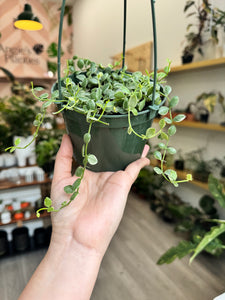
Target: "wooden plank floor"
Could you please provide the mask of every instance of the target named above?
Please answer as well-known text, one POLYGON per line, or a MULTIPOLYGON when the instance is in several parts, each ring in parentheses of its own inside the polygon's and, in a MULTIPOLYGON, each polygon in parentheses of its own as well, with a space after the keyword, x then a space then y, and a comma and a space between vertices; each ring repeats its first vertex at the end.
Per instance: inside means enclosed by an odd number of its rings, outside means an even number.
MULTIPOLYGON (((103 261, 91 300, 211 300, 218 295, 225 292, 225 256, 218 258, 202 255, 193 262, 190 267, 188 263, 188 258, 176 261, 169 265, 157 266, 156 262, 160 255, 166 251, 169 247, 177 244, 179 237, 174 234, 173 228, 159 219, 154 213, 150 211, 148 203, 140 199, 135 194, 130 194, 124 217, 118 230, 112 241, 103 261)), ((16 300, 21 292, 26 283, 45 253, 45 250, 40 250, 28 254, 0 260, 0 300, 16 300)))

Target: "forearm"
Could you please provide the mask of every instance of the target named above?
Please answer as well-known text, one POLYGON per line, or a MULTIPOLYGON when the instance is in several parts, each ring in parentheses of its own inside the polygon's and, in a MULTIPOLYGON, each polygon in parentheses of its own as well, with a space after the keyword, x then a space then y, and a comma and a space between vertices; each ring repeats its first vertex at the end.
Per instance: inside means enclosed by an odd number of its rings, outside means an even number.
POLYGON ((44 258, 33 275, 20 297, 19 300, 53 299, 55 300, 59 299, 72 300, 89 300, 97 277, 102 257, 95 250, 86 248, 76 244, 73 240, 71 241, 67 240, 60 244, 54 241, 54 238, 44 258))

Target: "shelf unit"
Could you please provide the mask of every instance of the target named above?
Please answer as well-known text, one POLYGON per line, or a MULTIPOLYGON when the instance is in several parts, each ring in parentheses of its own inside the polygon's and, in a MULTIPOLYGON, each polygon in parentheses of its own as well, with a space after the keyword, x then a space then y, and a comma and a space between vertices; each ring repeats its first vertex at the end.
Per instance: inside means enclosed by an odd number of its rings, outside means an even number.
POLYGON ((27 186, 38 185, 49 183, 51 182, 51 179, 46 176, 44 181, 35 181, 37 180, 30 182, 26 182, 24 178, 20 178, 20 182, 19 183, 15 183, 8 180, 1 180, 0 183, 1 183, 0 190, 8 189, 13 188, 18 188, 27 186))
MULTIPOLYGON (((170 75, 171 73, 184 72, 193 70, 206 69, 216 67, 224 67, 225 65, 225 57, 221 57, 223 58, 219 58, 202 61, 195 62, 182 65, 178 66, 171 67, 170 75)), ((164 70, 162 69, 161 69, 160 72, 164 70)))
MULTIPOLYGON (((25 222, 35 220, 37 219, 37 217, 35 213, 32 213, 30 217, 25 219, 25 218, 18 220, 13 219, 8 223, 4 224, 0 222, 0 226, 4 226, 12 224, 17 224, 17 226, 22 226, 23 222, 25 222)), ((50 216, 51 215, 47 212, 43 212, 40 217, 40 219, 45 218, 50 216)))

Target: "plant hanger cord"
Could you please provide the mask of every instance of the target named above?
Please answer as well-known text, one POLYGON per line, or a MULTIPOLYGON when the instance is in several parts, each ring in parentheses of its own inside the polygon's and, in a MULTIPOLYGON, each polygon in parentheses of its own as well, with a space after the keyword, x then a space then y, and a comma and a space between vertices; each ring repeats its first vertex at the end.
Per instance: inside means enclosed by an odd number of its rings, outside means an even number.
POLYGON ((153 35, 154 57, 154 71, 153 92, 152 101, 152 105, 154 105, 155 97, 156 86, 157 72, 157 40, 156 27, 155 10, 155 1, 157 0, 150 0, 151 2, 152 17, 153 35))
MULTIPOLYGON (((154 73, 153 84, 153 88, 152 105, 154 105, 155 97, 156 86, 157 72, 157 38, 156 29, 155 10, 155 1, 157 0, 150 0, 151 4, 152 17, 153 35, 154 54, 154 73)), ((127 0, 124 0, 124 9, 123 36, 123 52, 122 63, 122 67, 123 69, 125 65, 126 47, 126 32, 127 14, 127 0)))
POLYGON ((61 44, 62 36, 63 20, 65 8, 65 4, 66 0, 63 0, 62 3, 60 17, 59 31, 58 40, 58 45, 57 62, 58 68, 57 72, 58 76, 58 85, 59 95, 59 99, 62 99, 61 86, 61 77, 60 73, 61 69, 61 44))
POLYGON ((122 69, 124 68, 125 64, 125 57, 126 53, 125 55, 126 49, 126 23, 127 23, 126 21, 127 17, 126 19, 127 15, 127 0, 124 0, 124 15, 123 30, 123 50, 122 65, 122 69))

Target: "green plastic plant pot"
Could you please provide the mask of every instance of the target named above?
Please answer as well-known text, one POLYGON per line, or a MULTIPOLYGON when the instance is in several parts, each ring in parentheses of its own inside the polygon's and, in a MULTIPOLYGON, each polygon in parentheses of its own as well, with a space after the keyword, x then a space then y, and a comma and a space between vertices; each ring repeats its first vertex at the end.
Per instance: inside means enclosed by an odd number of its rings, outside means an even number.
MULTIPOLYGON (((96 172, 124 170, 128 164, 140 158, 142 152, 146 142, 132 133, 130 136, 127 132, 128 124, 128 115, 106 115, 101 118, 101 121, 108 123, 110 125, 105 125, 98 122, 93 123, 91 131, 91 140, 88 146, 88 154, 94 154, 98 160, 98 164, 87 167, 91 170, 96 172)), ((89 123, 85 122, 87 117, 74 111, 64 110, 63 115, 65 122, 67 131, 71 139, 74 150, 74 158, 78 164, 83 165, 82 148, 84 143, 83 138, 84 134, 88 132, 89 123)), ((151 125, 156 114, 156 111, 151 109, 140 112, 137 116, 131 116, 131 123, 134 130, 140 134, 145 133, 146 131, 151 125)))

